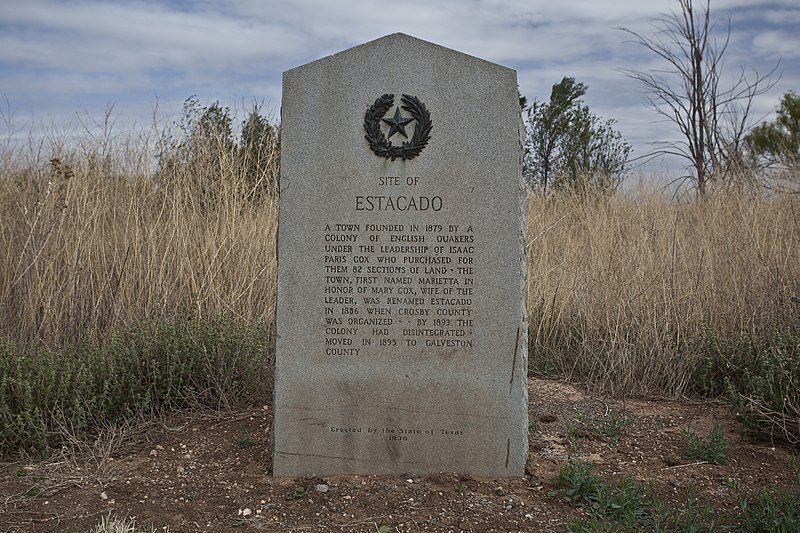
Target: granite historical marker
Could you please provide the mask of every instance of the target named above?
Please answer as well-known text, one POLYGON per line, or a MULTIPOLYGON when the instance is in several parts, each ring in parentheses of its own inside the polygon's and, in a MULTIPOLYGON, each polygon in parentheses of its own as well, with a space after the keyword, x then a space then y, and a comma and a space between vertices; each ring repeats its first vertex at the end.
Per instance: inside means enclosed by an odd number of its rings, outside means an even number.
POLYGON ((411 474, 454 472, 483 477, 522 476, 527 456, 527 333, 523 294, 525 273, 521 173, 521 122, 515 71, 403 34, 394 34, 284 72, 281 118, 281 163, 278 244, 278 283, 273 444, 274 475, 283 476, 396 473, 411 474))

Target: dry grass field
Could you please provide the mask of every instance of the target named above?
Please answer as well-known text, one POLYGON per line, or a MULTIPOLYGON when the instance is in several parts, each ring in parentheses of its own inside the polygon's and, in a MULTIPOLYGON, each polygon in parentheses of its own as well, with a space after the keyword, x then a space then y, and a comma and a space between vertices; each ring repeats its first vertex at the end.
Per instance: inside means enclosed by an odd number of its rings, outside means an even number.
POLYGON ((767 341, 774 334, 798 328, 800 302, 800 198, 737 193, 720 194, 706 202, 677 202, 665 195, 650 192, 631 196, 619 195, 606 199, 559 198, 551 201, 532 197, 527 207, 528 264, 528 300, 533 346, 531 358, 535 368, 584 381, 611 394, 679 396, 689 392, 697 365, 707 356, 708 343, 717 339, 728 340, 743 337, 758 344, 767 341))
MULTIPOLYGON (((153 177, 149 164, 153 149, 144 140, 142 146, 127 144, 116 152, 100 154, 94 145, 83 154, 44 150, 34 158, 5 153, 0 181, 0 335, 23 344, 35 342, 54 348, 87 338, 102 338, 135 319, 191 311, 203 316, 224 313, 269 327, 274 311, 277 199, 267 195, 254 202, 248 194, 251 183, 234 156, 223 158, 220 173, 197 180, 192 167, 172 168, 172 175, 153 177)), ((530 196, 527 206, 528 298, 532 339, 548 353, 534 355, 534 365, 627 391, 638 381, 639 393, 681 393, 687 378, 675 370, 689 354, 680 352, 690 340, 707 331, 725 337, 747 334, 757 338, 796 323, 800 288, 800 199, 795 195, 768 197, 752 193, 723 193, 704 203, 672 200, 667 194, 640 191, 603 198, 530 196), (664 379, 640 381, 643 376, 659 374, 664 379)))
POLYGON ((261 324, 270 323, 274 312, 276 203, 269 197, 256 203, 247 199, 243 177, 231 166, 213 183, 197 183, 179 174, 189 169, 177 169, 176 174, 155 180, 149 175, 112 164, 98 169, 85 160, 69 157, 42 161, 0 179, 0 334, 24 344, 34 342, 55 348, 87 338, 103 338, 136 318, 165 316, 190 311, 202 316, 224 313, 261 324), (207 186, 216 192, 212 203, 200 203, 202 188, 207 186))
MULTIPOLYGON (((77 407, 61 417, 88 429, 95 423, 80 404, 115 406, 102 417, 112 419, 161 398, 155 409, 193 404, 186 397, 201 394, 227 406, 243 378, 268 397, 263 381, 274 324, 277 200, 269 191, 277 174, 278 147, 271 146, 259 177, 235 146, 206 135, 190 150, 191 157, 155 168, 165 135, 158 132, 134 138, 116 137, 104 130, 69 140, 53 136, 21 149, 7 142, 0 155, 0 345, 5 361, 0 366, 7 379, 0 392, 12 409, 0 413, 5 435, 29 434, 35 443, 50 441, 37 423, 66 402, 77 407), (142 391, 131 393, 137 408, 109 393, 121 376, 131 375, 142 391), (197 346, 215 357, 196 361, 197 346), (31 390, 55 391, 49 399, 31 390), (179 358, 173 345, 184 346, 179 358), (183 373, 177 389, 175 373, 183 373)), ((796 359, 800 305, 800 199, 795 195, 767 195, 751 191, 717 193, 709 201, 675 200, 664 193, 642 190, 605 197, 530 195, 527 204, 527 304, 530 318, 531 370, 536 375, 563 378, 610 396, 669 397, 723 395, 730 376, 750 381, 738 365, 751 366, 756 354, 788 342, 790 363, 796 359)), ((51 420, 45 433, 59 433, 59 422, 51 420)), ((3 445, 5 451, 24 443, 24 439, 3 445)))
POLYGON ((140 518, 138 530, 198 531, 210 528, 257 530, 386 531, 520 529, 594 531, 711 531, 720 523, 738 530, 792 530, 800 520, 797 495, 800 477, 795 451, 800 431, 800 196, 718 191, 708 201, 677 200, 659 191, 643 190, 600 197, 529 195, 526 207, 530 357, 530 454, 525 478, 507 481, 450 478, 412 479, 380 477, 287 481, 269 477, 270 373, 276 282, 277 200, 272 192, 277 171, 277 145, 269 147, 260 175, 234 145, 207 137, 167 165, 155 165, 165 138, 160 131, 131 139, 101 131, 67 139, 53 135, 23 147, 0 143, 0 455, 1 529, 12 531, 85 531, 99 523, 140 518), (731 404, 670 401, 687 397, 730 400, 731 404), (693 439, 701 455, 685 450, 693 439), (761 433, 755 439, 741 422, 761 433))

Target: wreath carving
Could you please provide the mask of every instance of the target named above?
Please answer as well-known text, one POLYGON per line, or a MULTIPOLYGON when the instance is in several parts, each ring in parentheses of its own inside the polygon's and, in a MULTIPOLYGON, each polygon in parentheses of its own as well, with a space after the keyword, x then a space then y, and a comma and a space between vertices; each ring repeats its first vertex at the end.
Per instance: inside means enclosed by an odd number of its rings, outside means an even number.
POLYGON ((399 158, 403 160, 409 160, 419 155, 428 143, 432 127, 430 114, 425 105, 417 97, 404 94, 401 97, 401 108, 408 112, 416 123, 412 138, 400 145, 394 145, 381 130, 380 123, 384 116, 394 104, 394 94, 384 94, 375 101, 373 105, 369 107, 365 114, 364 129, 366 133, 365 138, 368 142, 371 150, 378 156, 394 160, 399 158))

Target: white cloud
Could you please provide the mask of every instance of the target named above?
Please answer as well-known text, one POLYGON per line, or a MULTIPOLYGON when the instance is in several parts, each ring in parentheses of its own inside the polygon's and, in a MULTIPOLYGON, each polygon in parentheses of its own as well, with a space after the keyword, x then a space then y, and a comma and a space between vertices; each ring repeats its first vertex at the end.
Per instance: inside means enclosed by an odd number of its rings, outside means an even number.
POLYGON ((785 59, 795 59, 800 58, 800 31, 790 32, 786 30, 773 30, 761 32, 753 38, 753 43, 755 50, 766 57, 781 57, 785 59))
MULTIPOLYGON (((196 93, 201 100, 219 100, 229 104, 262 98, 277 111, 280 99, 281 71, 364 42, 399 31, 518 69, 520 89, 529 98, 547 99, 551 86, 566 75, 590 85, 586 100, 596 114, 619 120, 619 130, 634 143, 663 139, 671 134, 664 124, 651 124, 659 117, 643 106, 637 85, 616 70, 622 67, 644 70, 659 66, 654 57, 632 43, 616 28, 623 26, 648 34, 650 18, 675 10, 675 0, 627 1, 553 0, 407 0, 401 3, 319 0, 183 0, 179 2, 27 0, 0 4, 0 90, 23 115, 68 116, 84 109, 102 111, 107 102, 118 102, 116 112, 136 114, 139 122, 146 122, 157 94, 162 113, 177 113, 184 98, 196 93)), ((781 55, 784 77, 773 90, 758 101, 756 109, 766 114, 785 90, 800 89, 800 11, 795 0, 725 0, 711 7, 722 22, 731 12, 733 24, 727 63, 734 68, 744 64, 763 70, 781 55)))

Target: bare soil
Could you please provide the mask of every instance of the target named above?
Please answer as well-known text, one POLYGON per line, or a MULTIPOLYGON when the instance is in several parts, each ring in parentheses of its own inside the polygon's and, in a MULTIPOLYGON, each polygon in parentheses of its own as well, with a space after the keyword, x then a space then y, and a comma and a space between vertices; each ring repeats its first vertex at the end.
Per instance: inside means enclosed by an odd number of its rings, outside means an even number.
POLYGON ((377 532, 449 531, 458 532, 525 531, 564 531, 567 523, 585 511, 566 503, 553 482, 570 456, 595 464, 597 472, 610 481, 626 475, 644 483, 648 494, 674 507, 684 507, 691 495, 735 521, 737 500, 734 485, 750 490, 762 487, 777 491, 794 486, 797 451, 755 439, 737 422, 728 404, 655 401, 615 401, 594 397, 573 386, 553 381, 530 379, 530 449, 525 478, 475 479, 444 472, 433 477, 337 476, 320 479, 272 478, 269 439, 272 414, 270 406, 226 415, 218 420, 171 421, 179 427, 139 432, 139 444, 87 450, 79 460, 65 454, 40 463, 0 463, 0 532, 90 531, 104 515, 135 518, 137 524, 173 532, 229 531, 350 531, 377 532), (707 436, 715 422, 723 425, 729 445, 727 464, 715 465, 684 458, 681 454, 683 428, 707 436))

